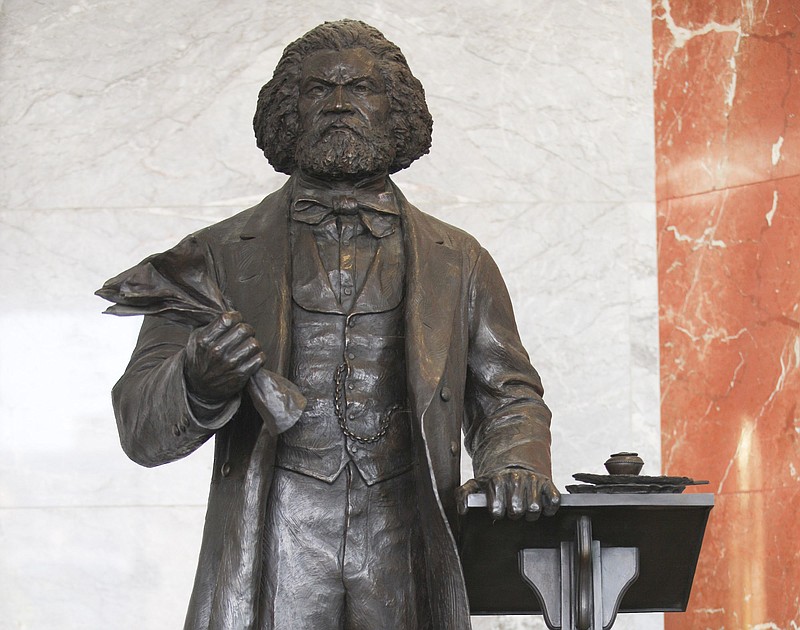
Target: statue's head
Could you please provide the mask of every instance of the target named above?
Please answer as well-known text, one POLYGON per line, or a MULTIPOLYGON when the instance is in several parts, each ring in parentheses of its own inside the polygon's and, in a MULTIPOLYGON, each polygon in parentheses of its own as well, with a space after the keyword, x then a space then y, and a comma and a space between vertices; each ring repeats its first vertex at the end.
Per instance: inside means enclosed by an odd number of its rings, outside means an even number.
POLYGON ((299 165, 307 174, 335 179, 399 171, 427 152, 431 145, 432 120, 426 105, 422 85, 412 74, 400 49, 388 40, 376 29, 362 22, 351 20, 323 23, 286 47, 272 78, 260 91, 254 121, 257 145, 277 171, 291 175, 299 165))

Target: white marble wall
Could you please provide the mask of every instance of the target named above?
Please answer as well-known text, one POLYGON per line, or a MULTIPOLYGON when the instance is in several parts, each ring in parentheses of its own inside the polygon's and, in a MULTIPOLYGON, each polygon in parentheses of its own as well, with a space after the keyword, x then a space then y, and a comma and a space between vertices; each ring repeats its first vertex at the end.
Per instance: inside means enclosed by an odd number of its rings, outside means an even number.
MULTIPOLYGON (((282 182, 255 148, 250 123, 257 93, 287 43, 323 20, 354 16, 375 25, 402 47, 426 89, 435 124, 433 152, 395 179, 416 205, 475 234, 495 256, 509 285, 524 341, 543 377, 553 414, 555 479, 562 488, 576 471, 600 471, 608 453, 629 448, 643 453, 651 473, 659 471, 658 353, 653 170, 650 3, 646 0, 345 1, 149 0, 110 2, 102 0, 5 0, 0 6, 0 494, 0 628, 31 629, 180 628, 191 585, 205 505, 211 448, 164 468, 147 470, 128 461, 119 448, 108 392, 132 349, 139 321, 100 316, 104 303, 91 294, 105 279, 198 228, 248 206, 282 182)), ((540 620, 485 617, 474 622, 475 630, 540 628, 540 620)), ((660 615, 620 620, 618 628, 661 628, 660 615)))

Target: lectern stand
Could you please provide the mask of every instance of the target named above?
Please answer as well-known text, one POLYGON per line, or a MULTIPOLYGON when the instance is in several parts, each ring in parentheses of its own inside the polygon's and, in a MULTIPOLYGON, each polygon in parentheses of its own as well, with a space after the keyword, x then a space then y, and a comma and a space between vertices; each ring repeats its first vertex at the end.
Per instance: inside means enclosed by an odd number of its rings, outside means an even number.
POLYGON ((709 513, 713 505, 713 494, 580 494, 563 496, 561 508, 555 516, 533 522, 504 520, 492 521, 484 495, 470 495, 468 512, 461 520, 460 549, 472 614, 544 614, 546 625, 553 630, 606 630, 613 625, 617 612, 685 611, 709 513))

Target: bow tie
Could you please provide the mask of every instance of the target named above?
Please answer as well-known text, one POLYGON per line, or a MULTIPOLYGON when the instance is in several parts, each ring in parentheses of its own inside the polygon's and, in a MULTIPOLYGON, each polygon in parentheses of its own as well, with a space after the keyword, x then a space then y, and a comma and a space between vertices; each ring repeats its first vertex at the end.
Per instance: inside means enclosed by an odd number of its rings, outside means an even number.
POLYGON ((362 222, 376 238, 381 238, 394 232, 398 215, 393 192, 354 189, 352 194, 343 194, 331 191, 298 187, 292 207, 292 218, 298 221, 313 225, 319 224, 330 215, 359 215, 362 222))

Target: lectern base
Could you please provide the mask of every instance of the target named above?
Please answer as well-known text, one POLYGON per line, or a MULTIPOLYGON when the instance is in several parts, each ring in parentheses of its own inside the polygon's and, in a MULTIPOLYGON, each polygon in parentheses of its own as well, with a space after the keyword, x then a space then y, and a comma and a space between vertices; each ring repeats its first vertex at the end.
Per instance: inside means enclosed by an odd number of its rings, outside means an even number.
POLYGON ((520 571, 539 599, 547 626, 552 630, 607 630, 613 626, 623 595, 639 574, 639 556, 637 548, 627 547, 601 548, 600 542, 592 539, 590 517, 582 516, 577 521, 576 542, 562 542, 559 549, 524 549, 519 552, 520 571))

